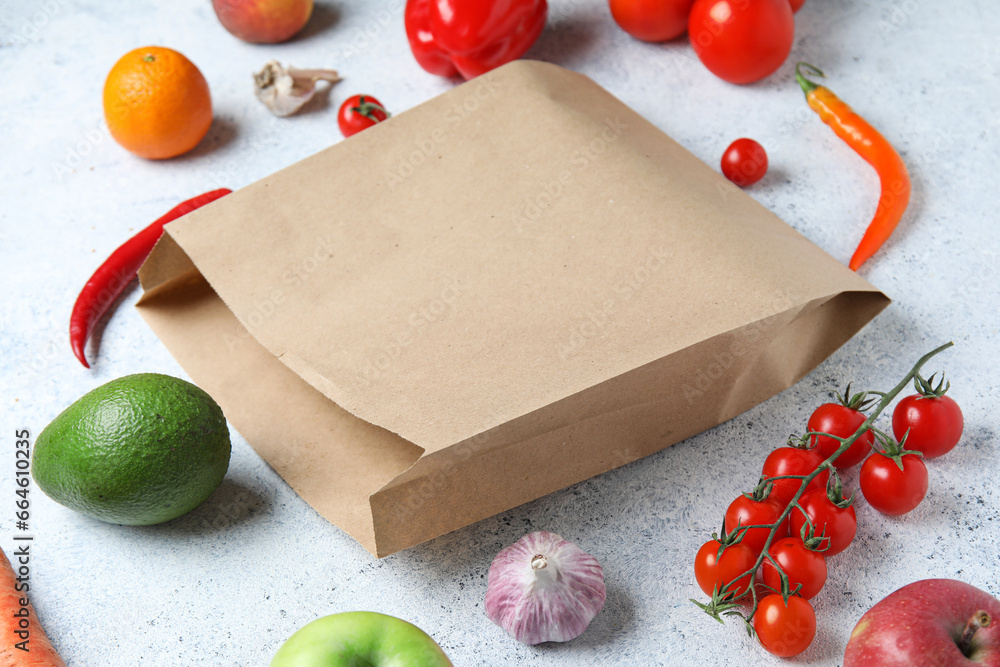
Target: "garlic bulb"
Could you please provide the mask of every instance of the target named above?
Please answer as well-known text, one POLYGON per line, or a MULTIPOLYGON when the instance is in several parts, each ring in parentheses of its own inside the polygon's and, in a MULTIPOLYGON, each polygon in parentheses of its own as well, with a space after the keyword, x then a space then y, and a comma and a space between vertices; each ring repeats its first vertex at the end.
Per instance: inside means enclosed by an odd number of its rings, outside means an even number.
POLYGON ((331 84, 341 80, 337 72, 333 70, 286 68, 275 60, 267 63, 261 71, 254 74, 255 94, 276 116, 283 117, 293 114, 312 98, 316 91, 316 82, 323 79, 331 84))
POLYGON ((527 644, 537 644, 549 641, 566 642, 581 635, 605 604, 606 592, 602 567, 596 559, 559 535, 539 530, 529 534, 502 550, 495 558, 489 570, 485 606, 488 617, 517 640, 527 644))

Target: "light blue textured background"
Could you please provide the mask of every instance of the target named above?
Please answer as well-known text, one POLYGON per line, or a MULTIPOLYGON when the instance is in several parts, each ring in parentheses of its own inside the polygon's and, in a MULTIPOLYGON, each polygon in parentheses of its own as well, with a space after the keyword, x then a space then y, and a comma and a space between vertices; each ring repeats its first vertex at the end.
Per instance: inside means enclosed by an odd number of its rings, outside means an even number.
MULTIPOLYGON (((997 210, 1000 5, 990 2, 809 0, 797 16, 794 53, 777 73, 759 84, 737 88, 713 77, 694 57, 685 39, 664 46, 634 42, 613 24, 604 0, 553 0, 549 26, 529 55, 585 72, 711 165, 737 136, 755 137, 769 150, 771 172, 749 193, 837 258, 846 262, 872 213, 878 192, 876 175, 808 111, 791 74, 795 60, 807 60, 828 70, 831 87, 892 139, 911 169, 915 196, 898 232, 862 273, 895 300, 885 313, 798 385, 729 422, 655 455, 379 562, 305 504, 236 433, 228 479, 207 503, 182 519, 157 527, 133 528, 99 524, 33 493, 33 601, 53 641, 71 665, 265 665, 284 638, 316 616, 363 607, 403 617, 432 633, 458 665, 775 664, 734 622, 720 627, 687 600, 701 595, 692 578, 691 559, 737 493, 751 488, 765 454, 803 426, 812 409, 845 383, 885 390, 924 352, 950 339, 957 345, 931 366, 946 369, 966 416, 966 435, 955 452, 930 464, 930 493, 920 508, 903 518, 887 519, 859 501, 859 535, 852 549, 831 559, 827 588, 814 600, 820 629, 812 647, 792 663, 839 665, 852 625, 873 602, 906 583, 929 577, 957 577, 998 595, 1000 500, 997 484, 998 307, 997 210), (535 528, 559 532, 599 558, 607 575, 608 605, 583 637, 566 645, 525 647, 504 636, 482 613, 486 571, 495 552, 535 528)), ((0 546, 12 551, 14 431, 24 427, 36 434, 66 405, 102 382, 133 372, 184 373, 132 308, 139 291, 133 288, 103 331, 95 370, 85 371, 70 353, 66 332, 72 301, 91 272, 122 240, 184 198, 220 186, 240 187, 340 140, 334 112, 346 95, 365 91, 400 112, 453 85, 423 72, 408 53, 400 2, 322 1, 304 36, 284 46, 251 46, 223 31, 206 0, 159 3, 100 0, 40 0, 0 4, 0 129, 0 218, 3 428, 0 432, 0 546), (146 162, 128 154, 109 138, 102 124, 101 89, 106 73, 123 52, 151 43, 175 47, 197 63, 211 85, 216 117, 211 133, 193 153, 168 162, 146 162), (290 120, 273 119, 253 97, 249 75, 271 58, 305 67, 335 67, 347 78, 328 97, 290 120)))

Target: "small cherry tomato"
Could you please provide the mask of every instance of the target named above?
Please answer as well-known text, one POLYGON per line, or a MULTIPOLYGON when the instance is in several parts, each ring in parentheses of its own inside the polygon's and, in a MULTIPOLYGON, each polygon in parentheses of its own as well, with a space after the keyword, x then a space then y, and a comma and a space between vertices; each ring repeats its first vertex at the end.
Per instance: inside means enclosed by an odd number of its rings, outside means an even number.
MULTIPOLYGON (((789 581, 789 591, 794 590, 797 584, 802 584, 797 594, 808 600, 813 598, 823 587, 827 578, 827 567, 825 558, 822 554, 807 547, 800 538, 792 536, 773 542, 768 551, 771 556, 783 570, 789 581)), ((781 593, 780 575, 770 559, 764 559, 761 569, 764 584, 781 593)))
POLYGON ((752 568, 756 561, 757 557, 750 548, 741 543, 732 544, 726 547, 721 556, 717 556, 721 543, 717 540, 711 540, 703 545, 696 554, 694 566, 696 581, 705 594, 711 596, 716 588, 721 591, 724 586, 730 582, 736 582, 732 599, 738 599, 749 593, 750 581, 749 575, 741 576, 752 568))
POLYGON ((823 538, 819 546, 819 550, 825 558, 842 552, 852 543, 857 531, 857 518, 853 505, 843 508, 836 505, 831 501, 825 489, 816 489, 805 493, 799 500, 799 504, 805 512, 805 516, 798 508, 792 510, 789 530, 791 536, 800 536, 802 527, 806 522, 806 515, 812 522, 815 536, 823 538))
POLYGON ((790 4, 793 11, 793 13, 797 13, 805 3, 805 0, 790 0, 790 4))
MULTIPOLYGON (((769 496, 765 499, 759 501, 748 495, 744 494, 736 498, 728 507, 725 514, 725 529, 729 534, 736 529, 737 525, 745 526, 771 524, 775 523, 787 506, 778 503, 769 496)), ((755 555, 759 555, 770 533, 770 528, 753 528, 745 531, 740 543, 752 548, 755 555)), ((778 527, 774 540, 785 537, 788 533, 788 517, 786 517, 778 527)))
POLYGON ((615 21, 625 32, 638 39, 650 42, 661 42, 673 39, 684 33, 687 28, 689 12, 695 0, 609 0, 611 13, 615 21))
POLYGON ((859 483, 863 494, 869 504, 881 513, 894 516, 904 514, 916 508, 926 495, 928 488, 928 473, 925 465, 919 456, 912 454, 907 454, 900 457, 903 469, 901 470, 894 459, 879 453, 870 456, 861 469, 859 483))
POLYGON ((344 137, 349 137, 388 118, 390 115, 376 98, 365 95, 355 95, 345 100, 338 111, 338 125, 344 137))
POLYGON ((759 181, 766 174, 768 167, 768 160, 766 152, 760 144, 752 139, 746 138, 739 138, 732 143, 723 154, 721 162, 721 169, 724 176, 739 187, 746 187, 759 181))
MULTIPOLYGON (((786 446, 777 448, 771 452, 765 460, 762 469, 762 474, 769 478, 786 475, 807 475, 813 472, 823 460, 814 450, 791 447, 786 446)), ((781 479, 773 481, 773 486, 769 498, 786 507, 789 502, 798 491, 801 485, 801 481, 796 479, 781 479)), ((823 470, 808 486, 806 492, 815 489, 821 491, 825 489, 829 478, 829 470, 823 470)))
POLYGON ((794 21, 792 8, 788 0, 696 0, 689 16, 688 31, 691 44, 698 58, 713 74, 730 83, 743 84, 760 80, 777 70, 786 59, 791 50, 794 38, 794 21))
POLYGON ((893 434, 901 441, 908 431, 905 442, 906 449, 922 452, 926 458, 934 458, 944 455, 953 449, 960 440, 964 425, 964 419, 961 409, 953 399, 945 395, 938 397, 917 394, 906 397, 899 402, 893 412, 892 420, 893 434))
MULTIPOLYGON (((842 438, 847 438, 854 434, 866 419, 864 414, 847 406, 835 403, 827 403, 818 407, 809 418, 807 425, 808 431, 824 432, 842 438)), ((844 452, 832 464, 839 469, 849 468, 861 462, 871 452, 874 441, 873 433, 869 430, 863 434, 844 452)), ((812 436, 812 441, 816 451, 822 459, 826 459, 839 449, 841 443, 829 437, 821 436, 812 436)))
POLYGON ((771 654, 780 657, 790 657, 800 654, 811 644, 816 632, 816 620, 814 610, 809 602, 798 596, 789 596, 787 606, 781 594, 769 594, 761 600, 752 620, 753 627, 762 646, 771 654))

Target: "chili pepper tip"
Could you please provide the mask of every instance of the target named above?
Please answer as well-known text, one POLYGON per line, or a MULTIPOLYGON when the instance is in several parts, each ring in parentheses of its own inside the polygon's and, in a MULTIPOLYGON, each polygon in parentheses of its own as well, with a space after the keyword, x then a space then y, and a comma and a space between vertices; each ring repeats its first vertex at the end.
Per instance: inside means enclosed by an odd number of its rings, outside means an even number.
POLYGON ((85 368, 89 369, 90 366, 86 359, 83 343, 76 340, 71 340, 71 345, 75 356, 82 364, 85 368))

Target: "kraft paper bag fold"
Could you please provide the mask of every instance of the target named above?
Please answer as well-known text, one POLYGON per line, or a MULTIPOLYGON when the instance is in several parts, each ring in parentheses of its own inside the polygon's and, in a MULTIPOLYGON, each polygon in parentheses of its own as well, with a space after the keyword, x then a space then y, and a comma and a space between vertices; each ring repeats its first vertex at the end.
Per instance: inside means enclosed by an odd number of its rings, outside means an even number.
POLYGON ((724 421, 789 387, 851 337, 889 303, 883 294, 839 263, 586 77, 549 64, 518 61, 475 79, 172 223, 140 273, 145 292, 138 309, 186 371, 220 403, 230 421, 270 465, 311 505, 377 556, 393 553, 640 458, 724 421))

